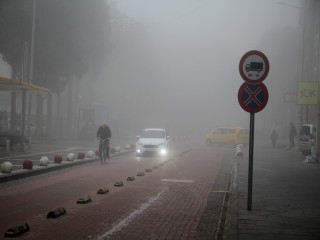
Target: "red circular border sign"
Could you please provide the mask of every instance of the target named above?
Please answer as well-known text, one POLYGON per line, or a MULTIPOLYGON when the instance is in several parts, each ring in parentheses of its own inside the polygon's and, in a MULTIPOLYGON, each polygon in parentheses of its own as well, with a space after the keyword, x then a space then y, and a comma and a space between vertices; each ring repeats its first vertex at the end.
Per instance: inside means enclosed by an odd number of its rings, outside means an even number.
POLYGON ((261 111, 267 104, 269 96, 268 91, 266 87, 263 83, 257 84, 252 84, 245 82, 244 82, 239 89, 238 94, 238 101, 240 105, 243 109, 244 110, 250 113, 256 113, 261 111), (250 102, 251 101, 255 101, 257 106, 256 107, 252 107, 248 106, 250 102), (262 95, 263 99, 259 99, 262 97, 258 94, 262 92, 262 95), (250 95, 245 99, 243 98, 247 95, 250 95))
POLYGON ((247 82, 253 84, 257 84, 262 82, 267 76, 269 72, 269 62, 267 58, 264 53, 261 52, 256 50, 251 50, 244 54, 240 60, 239 65, 239 71, 242 78, 247 82), (263 59, 265 66, 265 70, 263 74, 258 79, 254 80, 251 79, 246 76, 243 69, 243 65, 245 60, 250 56, 252 56, 253 55, 257 55, 263 59))

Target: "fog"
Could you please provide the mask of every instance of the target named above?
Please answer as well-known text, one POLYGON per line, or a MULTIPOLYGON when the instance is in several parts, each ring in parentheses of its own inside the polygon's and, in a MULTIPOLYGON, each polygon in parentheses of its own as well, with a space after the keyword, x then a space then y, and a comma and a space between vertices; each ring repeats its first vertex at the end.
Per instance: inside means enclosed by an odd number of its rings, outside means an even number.
POLYGON ((284 96, 287 92, 294 91, 301 71, 301 44, 302 34, 300 1, 287 1, 288 6, 279 1, 230 0, 226 1, 172 0, 161 1, 157 0, 119 0, 108 3, 123 14, 126 27, 113 35, 114 46, 104 73, 99 74, 100 81, 95 91, 99 97, 96 101, 106 103, 111 114, 110 123, 115 122, 130 134, 138 129, 149 127, 166 127, 172 134, 201 135, 211 131, 220 126, 241 126, 249 129, 249 114, 241 108, 237 100, 238 89, 244 81, 239 74, 238 65, 243 54, 250 50, 259 50, 266 54, 270 63, 270 73, 264 82, 269 92, 269 101, 265 109, 255 114, 257 131, 267 135, 274 128, 285 130, 290 121, 296 122, 298 117, 296 105, 284 102, 284 96))
MULTIPOLYGON (((171 135, 202 136, 220 126, 240 126, 248 129, 250 114, 240 107, 237 96, 239 88, 244 81, 239 74, 238 66, 241 57, 249 50, 260 50, 268 57, 270 64, 269 74, 264 82, 269 92, 269 100, 267 105, 262 111, 255 114, 256 132, 267 137, 273 127, 279 131, 280 137, 284 137, 290 121, 298 123, 298 105, 283 101, 287 92, 294 92, 301 75, 302 23, 303 10, 301 6, 302 1, 242 0, 108 0, 107 5, 111 20, 106 24, 106 28, 110 28, 110 42, 105 44, 109 51, 104 69, 97 71, 93 63, 85 75, 71 83, 76 109, 87 108, 96 108, 95 125, 106 120, 115 132, 123 136, 136 135, 141 129, 149 127, 166 127, 171 135)), ((61 95, 67 102, 70 91, 67 87, 61 95)), ((68 111, 66 104, 62 104, 62 114, 68 111)), ((74 109, 74 122, 77 122, 78 114, 74 109)))

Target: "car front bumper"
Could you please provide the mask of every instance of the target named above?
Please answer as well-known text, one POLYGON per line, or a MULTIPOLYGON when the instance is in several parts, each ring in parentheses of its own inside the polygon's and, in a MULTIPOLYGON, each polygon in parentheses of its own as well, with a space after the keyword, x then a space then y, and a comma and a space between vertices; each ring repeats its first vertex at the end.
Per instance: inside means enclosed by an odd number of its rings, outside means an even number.
POLYGON ((168 148, 162 147, 158 147, 158 146, 156 147, 136 147, 136 155, 140 156, 145 155, 165 156, 168 156, 169 152, 168 148))

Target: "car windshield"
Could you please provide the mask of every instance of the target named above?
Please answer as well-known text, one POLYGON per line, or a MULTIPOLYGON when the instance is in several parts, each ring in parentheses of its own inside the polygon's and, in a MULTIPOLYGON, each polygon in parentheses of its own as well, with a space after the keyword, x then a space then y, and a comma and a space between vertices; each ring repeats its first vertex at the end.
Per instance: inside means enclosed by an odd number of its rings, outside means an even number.
POLYGON ((142 138, 165 138, 165 133, 164 131, 154 130, 146 130, 142 131, 142 132, 140 136, 142 138))

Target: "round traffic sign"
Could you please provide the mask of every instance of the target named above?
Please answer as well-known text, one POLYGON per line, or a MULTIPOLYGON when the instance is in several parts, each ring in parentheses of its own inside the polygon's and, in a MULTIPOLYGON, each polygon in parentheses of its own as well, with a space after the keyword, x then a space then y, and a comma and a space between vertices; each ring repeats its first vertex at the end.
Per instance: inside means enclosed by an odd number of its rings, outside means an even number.
POLYGON ((263 83, 255 84, 251 84, 246 82, 244 83, 243 83, 239 89, 238 94, 238 101, 241 107, 246 111, 251 113, 255 113, 261 111, 266 105, 268 101, 268 91, 266 87, 263 83))
POLYGON ((269 71, 269 62, 266 56, 261 52, 256 50, 252 50, 244 54, 241 59, 239 63, 239 71, 242 78, 247 82, 253 84, 261 83, 267 76, 269 71))

